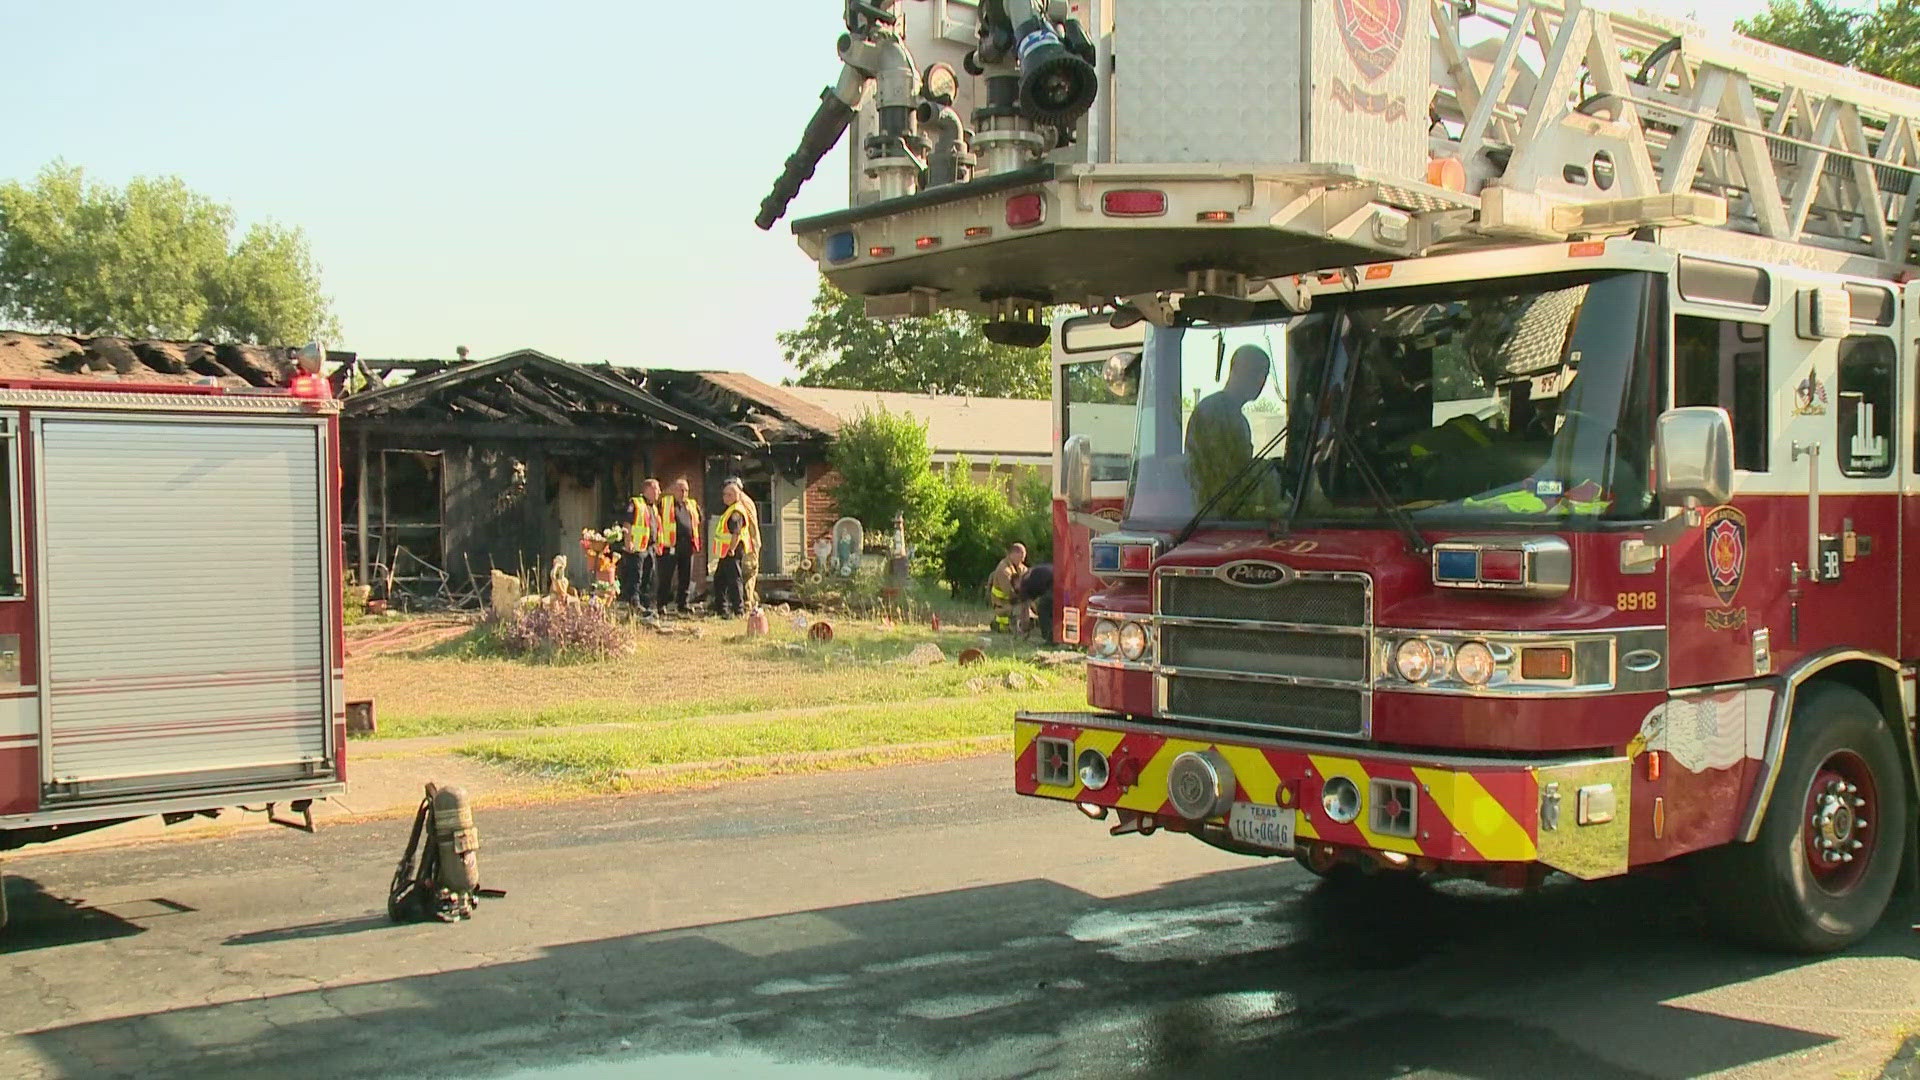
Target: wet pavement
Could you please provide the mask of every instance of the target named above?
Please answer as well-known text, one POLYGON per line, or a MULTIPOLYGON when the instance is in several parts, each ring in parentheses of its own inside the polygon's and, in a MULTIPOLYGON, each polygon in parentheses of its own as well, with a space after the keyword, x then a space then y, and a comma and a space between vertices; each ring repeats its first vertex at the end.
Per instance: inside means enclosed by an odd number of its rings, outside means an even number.
POLYGON ((0 1077, 502 1077, 579 1080, 634 1076, 860 1080, 903 1077, 1489 1077, 1876 1076, 1903 1037, 1920 1028, 1920 939, 1895 920, 1843 957, 1787 959, 1731 950, 1709 939, 1679 882, 1560 883, 1530 898, 1473 887, 1343 889, 1322 885, 1290 864, 1239 860, 1178 836, 1111 838, 1069 808, 1005 795, 1005 762, 982 761, 754 783, 714 792, 480 812, 483 875, 510 892, 463 925, 388 925, 382 902, 406 823, 388 822, 21 858, 6 864, 14 924, 0 936, 0 1077))

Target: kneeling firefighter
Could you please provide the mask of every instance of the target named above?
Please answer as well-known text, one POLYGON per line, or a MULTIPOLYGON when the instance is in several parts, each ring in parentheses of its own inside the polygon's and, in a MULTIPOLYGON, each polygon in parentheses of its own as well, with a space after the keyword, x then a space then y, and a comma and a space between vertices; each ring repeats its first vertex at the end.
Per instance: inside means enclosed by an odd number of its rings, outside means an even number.
POLYGON ((481 888, 477 861, 478 835, 465 791, 458 787, 441 787, 429 783, 390 887, 387 912, 394 922, 436 920, 449 923, 470 917, 480 897, 497 898, 505 895, 503 890, 481 888))
POLYGON ((997 632, 1010 632, 1013 628, 1016 594, 1021 580, 1027 571, 1025 563, 1027 553, 1024 544, 1014 542, 1006 555, 997 565, 988 580, 990 602, 992 609, 992 631, 997 632))

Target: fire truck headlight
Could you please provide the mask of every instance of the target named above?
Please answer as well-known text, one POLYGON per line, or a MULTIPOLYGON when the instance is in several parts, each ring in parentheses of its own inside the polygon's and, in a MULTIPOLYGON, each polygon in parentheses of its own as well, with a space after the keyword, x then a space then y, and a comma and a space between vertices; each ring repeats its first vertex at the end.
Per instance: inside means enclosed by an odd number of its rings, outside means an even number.
POLYGON ((1081 751, 1077 758, 1077 770, 1080 781, 1087 790, 1099 790, 1105 788, 1110 777, 1108 758, 1097 749, 1089 748, 1081 751))
POLYGON ((1322 807, 1327 816, 1336 823, 1345 824, 1353 822, 1359 815, 1362 804, 1360 791, 1354 781, 1344 776, 1336 776, 1327 780, 1322 790, 1322 807))
POLYGON ((1490 682, 1495 670, 1495 659, 1487 645, 1479 642, 1467 642, 1459 647, 1455 655, 1454 664, 1458 678, 1469 685, 1482 686, 1490 682))
POLYGON ((1112 657, 1119 649, 1119 628, 1116 622, 1106 619, 1099 619, 1095 623, 1090 640, 1090 652, 1095 657, 1112 657))
POLYGON ((1126 622, 1120 628, 1118 635, 1118 646, 1121 657, 1129 661, 1139 661, 1145 654, 1148 647, 1148 635, 1143 624, 1136 622, 1126 622))
POLYGON ((1394 651, 1394 666, 1397 673, 1408 682, 1422 682, 1433 673, 1435 656, 1432 647, 1424 640, 1413 638, 1402 641, 1394 651))

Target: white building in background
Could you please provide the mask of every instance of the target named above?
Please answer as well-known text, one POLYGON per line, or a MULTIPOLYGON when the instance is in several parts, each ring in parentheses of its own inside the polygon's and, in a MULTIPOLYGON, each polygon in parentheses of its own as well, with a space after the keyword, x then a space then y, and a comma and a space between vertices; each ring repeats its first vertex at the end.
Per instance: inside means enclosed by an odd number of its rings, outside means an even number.
POLYGON ((926 425, 936 467, 945 467, 961 456, 966 458, 977 481, 984 481, 996 469, 1004 477, 1027 465, 1036 468, 1042 476, 1051 479, 1053 425, 1049 401, 831 389, 791 386, 782 390, 847 422, 863 413, 882 410, 909 415, 926 425))

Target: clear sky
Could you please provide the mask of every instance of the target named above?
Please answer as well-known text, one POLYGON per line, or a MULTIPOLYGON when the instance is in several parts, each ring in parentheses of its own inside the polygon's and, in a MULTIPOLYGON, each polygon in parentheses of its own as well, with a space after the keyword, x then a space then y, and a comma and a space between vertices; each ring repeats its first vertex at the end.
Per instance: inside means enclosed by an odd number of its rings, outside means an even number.
MULTIPOLYGON (((788 373, 772 336, 805 318, 815 274, 783 225, 763 235, 750 220, 836 68, 841 0, 430 2, 423 0, 168 0, 82 0, 70 3, 12 3, 0 26, 13 47, 0 71, 0 100, 7 102, 0 177, 26 177, 59 156, 114 184, 135 175, 178 174, 192 187, 235 206, 243 221, 269 217, 307 230, 346 334, 335 346, 378 357, 450 356, 459 344, 481 357, 528 345, 571 360, 744 370, 773 381, 788 373)), ((1762 0, 1621 0, 1616 5, 1688 15, 1717 26, 1765 6, 1762 0)), ((844 156, 835 153, 793 207, 801 215, 835 208, 845 200, 844 156)))

